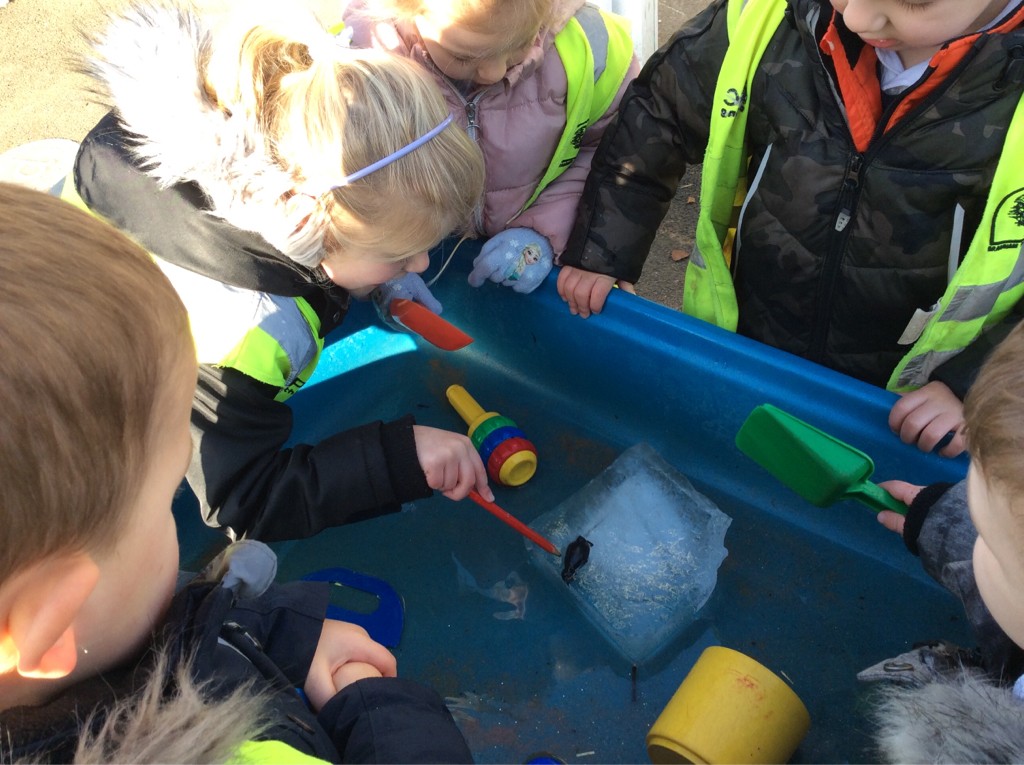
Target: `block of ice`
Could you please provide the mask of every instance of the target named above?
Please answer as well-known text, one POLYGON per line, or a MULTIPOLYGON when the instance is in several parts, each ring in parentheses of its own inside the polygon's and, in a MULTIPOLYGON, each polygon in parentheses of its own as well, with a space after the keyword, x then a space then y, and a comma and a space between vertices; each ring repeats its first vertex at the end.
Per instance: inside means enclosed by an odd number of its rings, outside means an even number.
POLYGON ((530 544, 533 561, 561 588, 567 588, 573 601, 625 657, 636 664, 652 656, 692 623, 716 585, 718 568, 728 553, 722 542, 732 520, 645 442, 627 449, 612 464, 571 497, 529 525, 550 539, 563 551, 579 535, 593 543, 587 563, 579 569, 569 585, 561 580, 561 561, 530 544))

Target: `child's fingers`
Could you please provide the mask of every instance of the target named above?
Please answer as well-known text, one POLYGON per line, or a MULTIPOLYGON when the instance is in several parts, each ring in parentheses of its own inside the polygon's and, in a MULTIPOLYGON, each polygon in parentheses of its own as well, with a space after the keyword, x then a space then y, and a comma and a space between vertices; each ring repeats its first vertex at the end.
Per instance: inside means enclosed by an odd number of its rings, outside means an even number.
POLYGON ((358 625, 333 619, 325 619, 320 637, 303 686, 304 691, 314 709, 319 711, 336 692, 335 675, 338 669, 348 662, 365 663, 375 668, 381 676, 392 677, 397 675, 397 661, 388 649, 371 638, 364 628, 358 625))
POLYGON ((888 480, 879 482, 879 486, 886 490, 892 496, 909 506, 924 487, 900 480, 888 480))
POLYGON ((599 313, 603 308, 607 297, 615 282, 613 277, 584 271, 565 265, 560 271, 557 283, 557 287, 559 294, 568 305, 571 314, 587 318, 593 313, 599 313))
POLYGON ((380 671, 375 667, 367 663, 361 662, 349 662, 336 669, 332 676, 335 694, 339 692, 352 683, 362 679, 383 677, 380 671))
MULTIPOLYGON (((959 432, 962 424, 963 403, 944 383, 933 381, 918 390, 905 394, 895 403, 890 412, 889 425, 904 443, 915 444, 923 451, 933 451, 950 432, 959 432)), ((941 449, 951 452, 963 448, 963 437, 955 445, 951 443, 941 449)))
POLYGON ((940 413, 926 400, 919 400, 917 406, 907 411, 896 431, 903 443, 920 445, 922 440, 931 440, 931 448, 944 435, 946 431, 934 436, 934 440, 925 432, 940 413))
POLYGON ((581 272, 577 269, 566 266, 561 269, 557 281, 557 289, 560 296, 568 305, 571 315, 578 315, 578 306, 576 300, 575 290, 579 282, 581 272))
POLYGON ((478 453, 474 451, 475 461, 471 461, 471 470, 472 486, 486 501, 495 502, 494 494, 489 485, 487 471, 478 453))
POLYGON ((894 432, 901 435, 901 440, 906 440, 902 438, 902 432, 907 419, 924 402, 923 398, 919 396, 915 392, 903 396, 897 400, 890 411, 888 422, 890 429, 894 432))
POLYGON ((372 666, 384 677, 392 677, 397 676, 397 661, 392 653, 382 645, 367 636, 367 641, 361 644, 358 650, 354 651, 349 661, 363 662, 372 666))
POLYGON ((966 450, 967 446, 965 434, 961 426, 953 435, 948 444, 942 447, 939 452, 942 456, 949 458, 954 458, 960 455, 966 450))
POLYGON ((889 412, 889 428, 905 443, 915 443, 928 422, 919 411, 925 401, 920 398, 916 398, 908 395, 900 398, 889 412))
POLYGON ((479 455, 474 449, 461 460, 452 466, 455 471, 455 486, 442 492, 449 499, 457 501, 466 498, 474 488, 486 501, 494 501, 494 496, 488 484, 487 474, 479 455))
POLYGON ((590 310, 594 313, 600 313, 604 307, 608 296, 614 286, 614 282, 606 279, 598 279, 593 283, 588 300, 590 310))
POLYGON ((487 473, 479 454, 467 436, 437 429, 414 426, 417 436, 417 449, 428 486, 453 500, 460 500, 468 496, 470 490, 475 488, 487 501, 493 501, 493 495, 487 483, 487 473))
POLYGON ((918 448, 923 451, 930 452, 936 448, 948 435, 951 431, 955 431, 961 424, 958 417, 954 413, 943 412, 935 415, 922 429, 917 441, 918 448))
POLYGON ((897 533, 903 535, 905 520, 904 516, 892 511, 880 511, 876 517, 879 523, 889 530, 897 533))
POLYGON ((426 471, 427 482, 431 489, 447 494, 453 489, 457 480, 457 472, 450 469, 448 460, 443 460, 434 468, 426 471))
POLYGON ((443 491, 443 494, 450 499, 457 501, 461 500, 467 497, 470 491, 476 487, 476 480, 475 473, 467 467, 465 470, 456 470, 456 476, 454 485, 450 488, 443 491))
POLYGON ((331 629, 334 634, 330 637, 341 646, 333 655, 332 672, 344 663, 351 662, 362 662, 372 665, 385 677, 397 675, 397 659, 386 647, 372 639, 363 627, 349 622, 327 619, 325 623, 325 631, 331 629))
POLYGON ((589 318, 592 313, 598 313, 604 308, 604 298, 600 295, 599 284, 594 274, 589 274, 581 280, 576 290, 576 300, 578 308, 578 314, 583 318, 589 318))
POLYGON ((578 274, 578 270, 570 266, 564 266, 559 269, 558 277, 556 281, 556 288, 560 297, 565 301, 568 300, 569 294, 572 290, 572 285, 578 274))
POLYGON ((460 489, 464 487, 465 492, 460 499, 468 495, 470 490, 475 489, 485 500, 493 502, 495 498, 489 485, 487 471, 477 450, 470 445, 469 453, 460 466, 460 489))

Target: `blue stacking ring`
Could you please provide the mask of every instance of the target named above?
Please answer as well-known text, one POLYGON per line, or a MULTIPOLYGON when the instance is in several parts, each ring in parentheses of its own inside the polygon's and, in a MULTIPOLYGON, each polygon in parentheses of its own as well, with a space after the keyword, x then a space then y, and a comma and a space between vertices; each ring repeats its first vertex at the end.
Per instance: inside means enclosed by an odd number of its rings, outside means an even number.
POLYGON ((525 434, 518 427, 510 426, 506 426, 493 430, 482 442, 478 450, 485 467, 491 455, 494 450, 499 444, 507 439, 515 437, 526 438, 525 434))

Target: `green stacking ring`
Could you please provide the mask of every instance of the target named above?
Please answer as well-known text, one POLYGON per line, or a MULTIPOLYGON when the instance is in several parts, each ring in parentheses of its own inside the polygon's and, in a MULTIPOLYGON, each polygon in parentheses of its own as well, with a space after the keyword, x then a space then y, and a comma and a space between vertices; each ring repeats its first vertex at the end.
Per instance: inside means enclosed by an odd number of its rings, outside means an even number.
POLYGON ((471 439, 475 449, 479 450, 485 438, 492 432, 498 428, 508 426, 513 427, 517 427, 514 421, 506 417, 498 415, 489 418, 477 426, 473 431, 471 439))

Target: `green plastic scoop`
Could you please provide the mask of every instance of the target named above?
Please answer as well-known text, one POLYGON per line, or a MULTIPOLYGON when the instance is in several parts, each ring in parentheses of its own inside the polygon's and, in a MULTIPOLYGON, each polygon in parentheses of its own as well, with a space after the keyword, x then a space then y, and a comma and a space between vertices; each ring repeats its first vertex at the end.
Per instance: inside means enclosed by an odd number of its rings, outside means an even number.
POLYGON ((736 446, 799 495, 816 506, 825 507, 844 499, 858 500, 877 512, 887 509, 905 515, 908 507, 869 479, 874 471, 874 463, 868 455, 809 424, 768 403, 754 408, 736 435, 736 446))

